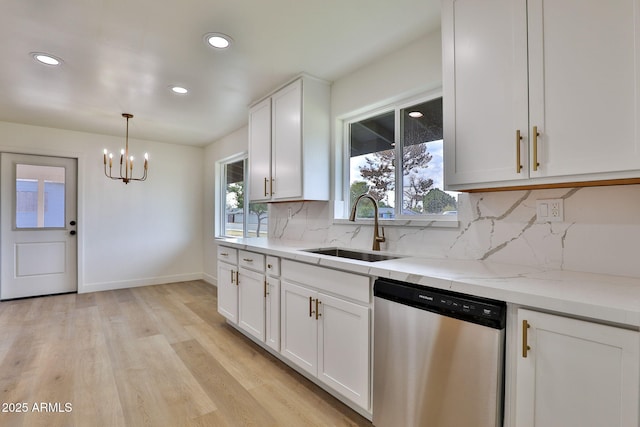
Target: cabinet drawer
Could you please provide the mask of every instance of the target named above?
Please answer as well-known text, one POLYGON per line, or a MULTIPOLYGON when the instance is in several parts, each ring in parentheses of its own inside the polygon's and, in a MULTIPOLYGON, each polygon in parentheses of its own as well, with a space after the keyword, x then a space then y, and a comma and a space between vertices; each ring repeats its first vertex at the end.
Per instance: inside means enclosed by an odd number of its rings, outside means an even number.
POLYGON ((273 256, 267 256, 266 259, 266 271, 268 275, 273 276, 280 276, 280 258, 273 256))
POLYGON ((262 254, 241 250, 239 252, 239 266, 256 271, 263 272, 265 271, 265 256, 262 254))
POLYGON ((218 246, 217 251, 217 259, 232 264, 237 264, 238 258, 238 250, 236 249, 223 246, 218 246))
POLYGON ((369 304, 371 299, 371 281, 370 277, 306 264, 284 259, 282 262, 282 277, 294 282, 314 287, 320 290, 369 304))

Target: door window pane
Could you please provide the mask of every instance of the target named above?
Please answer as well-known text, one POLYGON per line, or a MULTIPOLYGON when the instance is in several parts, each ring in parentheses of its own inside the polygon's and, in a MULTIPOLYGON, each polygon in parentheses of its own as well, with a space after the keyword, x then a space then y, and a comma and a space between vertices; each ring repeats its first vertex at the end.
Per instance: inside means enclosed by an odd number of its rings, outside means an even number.
POLYGON ((65 167, 58 167, 16 164, 16 188, 15 221, 17 228, 60 228, 65 226, 65 167))

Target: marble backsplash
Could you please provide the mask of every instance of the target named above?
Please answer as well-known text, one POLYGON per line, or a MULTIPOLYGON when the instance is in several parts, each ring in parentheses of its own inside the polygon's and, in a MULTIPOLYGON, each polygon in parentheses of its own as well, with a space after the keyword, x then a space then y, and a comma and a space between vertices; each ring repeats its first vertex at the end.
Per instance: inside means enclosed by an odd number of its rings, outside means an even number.
MULTIPOLYGON (((474 193, 460 193, 458 205, 459 228, 407 226, 385 226, 386 241, 381 250, 437 258, 488 260, 534 266, 546 269, 558 269, 640 277, 640 185, 474 193), (564 198, 564 222, 536 223, 536 199, 564 198)), ((364 249, 370 249, 373 229, 372 225, 342 224, 333 222, 333 204, 329 202, 272 203, 269 214, 269 234, 271 238, 319 243, 326 245, 364 249)))

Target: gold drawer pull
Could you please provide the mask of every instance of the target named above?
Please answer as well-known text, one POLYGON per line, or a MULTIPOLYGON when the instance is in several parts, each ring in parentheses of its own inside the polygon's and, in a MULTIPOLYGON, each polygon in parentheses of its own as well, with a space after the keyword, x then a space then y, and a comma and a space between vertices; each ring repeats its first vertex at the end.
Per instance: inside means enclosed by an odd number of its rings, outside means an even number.
POLYGON ((243 261, 248 262, 252 262, 255 260, 248 258, 243 258, 243 261))
POLYGON ((540 165, 538 161, 538 138, 540 135, 539 131, 538 133, 538 128, 537 126, 533 126, 533 130, 532 134, 533 138, 533 171, 537 171, 540 165))
POLYGON ((528 330, 530 327, 527 320, 523 320, 522 325, 523 330, 522 335, 522 357, 525 358, 527 357, 528 350, 532 349, 529 347, 528 342, 528 330))
POLYGON ((229 253, 223 252, 219 254, 221 255, 220 256, 228 257, 229 255, 229 253))
POLYGON ((516 171, 517 173, 521 173, 522 168, 521 159, 521 144, 522 138, 520 130, 516 130, 516 171))

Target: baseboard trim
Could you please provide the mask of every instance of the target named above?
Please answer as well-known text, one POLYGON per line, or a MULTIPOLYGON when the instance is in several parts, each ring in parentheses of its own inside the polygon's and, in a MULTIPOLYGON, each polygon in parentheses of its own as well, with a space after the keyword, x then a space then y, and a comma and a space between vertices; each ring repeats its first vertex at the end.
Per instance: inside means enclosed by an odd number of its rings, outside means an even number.
POLYGON ((217 286, 217 279, 216 277, 212 275, 207 273, 203 273, 203 277, 202 280, 203 280, 209 284, 215 286, 217 286))
POLYGON ((110 290, 122 289, 171 283, 186 281, 201 280, 205 280, 204 273, 189 273, 185 274, 136 279, 120 281, 102 282, 84 284, 83 286, 78 288, 78 293, 86 293, 110 290))

